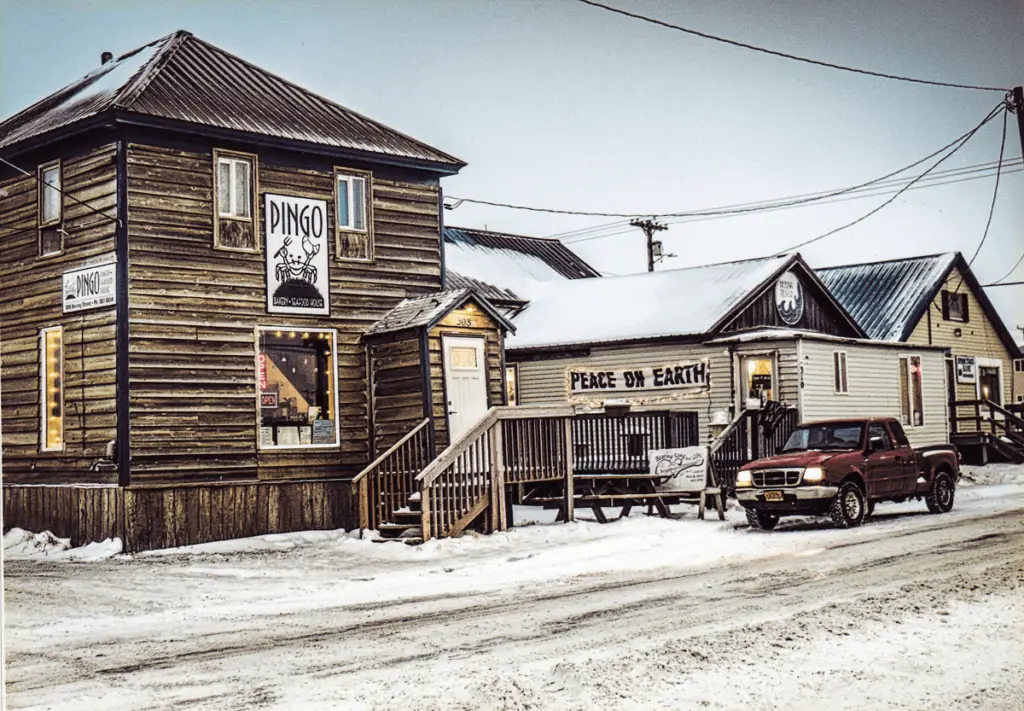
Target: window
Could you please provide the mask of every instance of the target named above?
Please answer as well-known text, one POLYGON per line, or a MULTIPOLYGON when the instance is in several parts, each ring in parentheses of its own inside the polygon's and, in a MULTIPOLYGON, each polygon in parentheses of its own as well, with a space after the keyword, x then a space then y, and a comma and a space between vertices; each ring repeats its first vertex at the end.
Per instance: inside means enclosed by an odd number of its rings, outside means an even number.
POLYGON ((518 364, 512 364, 505 367, 506 401, 507 405, 512 406, 518 405, 518 364))
POLYGON ((477 349, 473 347, 464 347, 452 346, 449 350, 449 356, 450 360, 449 367, 453 369, 472 369, 474 370, 478 368, 477 357, 477 349))
POLYGON ((257 382, 260 428, 259 443, 261 448, 336 446, 339 442, 336 396, 335 344, 336 336, 333 330, 310 330, 258 329, 257 382))
POLYGON ((869 428, 868 436, 870 442, 876 438, 881 439, 881 443, 876 445, 876 449, 883 450, 888 450, 893 448, 889 434, 883 423, 870 423, 869 428))
POLYGON ((1013 361, 1014 365, 1014 371, 1019 373, 1024 372, 1024 359, 1016 359, 1013 361))
POLYGON ((63 241, 62 180, 61 163, 56 162, 39 167, 37 190, 39 235, 38 240, 38 251, 40 256, 57 254, 63 251, 63 241))
POLYGON ((838 394, 848 394, 847 366, 847 356, 846 352, 838 351, 833 352, 834 360, 834 391, 838 394))
POLYGON ((924 425, 921 361, 919 356, 904 356, 899 359, 900 392, 901 410, 901 421, 904 426, 917 427, 924 425))
POLYGON ((336 223, 336 259, 344 260, 372 261, 373 256, 372 203, 371 199, 372 185, 371 174, 352 171, 335 170, 336 223))
POLYGON ((214 235, 214 247, 222 249, 241 251, 257 251, 257 243, 253 217, 255 188, 254 181, 256 160, 254 156, 235 154, 226 154, 215 150, 215 179, 216 209, 214 235))
POLYGON ((62 329, 60 326, 40 330, 41 374, 41 450, 46 451, 63 450, 63 362, 62 329))
POLYGON ((968 298, 967 293, 951 292, 943 290, 941 295, 942 303, 943 319, 949 321, 969 322, 968 307, 968 298))
POLYGON ((904 447, 909 446, 909 441, 902 427, 898 422, 890 421, 890 426, 896 445, 900 447, 904 447))

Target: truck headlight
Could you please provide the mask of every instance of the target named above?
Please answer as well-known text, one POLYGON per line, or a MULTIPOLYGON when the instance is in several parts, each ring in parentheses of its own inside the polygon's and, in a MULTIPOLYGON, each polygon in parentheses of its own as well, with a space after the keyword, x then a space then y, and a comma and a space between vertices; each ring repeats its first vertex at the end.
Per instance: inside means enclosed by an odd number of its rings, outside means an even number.
POLYGON ((751 471, 738 471, 735 484, 737 487, 742 486, 750 486, 752 483, 751 471))
POLYGON ((803 481, 808 482, 820 482, 825 478, 824 471, 821 467, 809 467, 804 470, 803 477, 803 481))

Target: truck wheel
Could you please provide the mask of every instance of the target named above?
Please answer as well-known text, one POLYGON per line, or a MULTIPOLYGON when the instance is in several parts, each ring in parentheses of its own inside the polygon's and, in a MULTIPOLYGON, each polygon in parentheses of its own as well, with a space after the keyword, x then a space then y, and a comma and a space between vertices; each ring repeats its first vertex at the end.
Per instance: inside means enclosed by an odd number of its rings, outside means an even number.
POLYGON ((772 514, 747 508, 746 511, 746 516, 749 524, 753 529, 758 530, 770 531, 775 527, 779 520, 779 516, 772 514))
POLYGON ((860 487, 852 480, 843 484, 830 506, 829 513, 833 524, 838 528, 845 529, 859 526, 865 518, 867 507, 865 496, 860 487))
POLYGON ((940 472, 935 478, 931 491, 926 495, 925 499, 928 510, 932 513, 944 513, 948 512, 953 508, 955 493, 955 486, 950 476, 945 472, 940 472))
POLYGON ((875 501, 868 501, 866 505, 866 509, 865 518, 873 515, 875 507, 875 501))

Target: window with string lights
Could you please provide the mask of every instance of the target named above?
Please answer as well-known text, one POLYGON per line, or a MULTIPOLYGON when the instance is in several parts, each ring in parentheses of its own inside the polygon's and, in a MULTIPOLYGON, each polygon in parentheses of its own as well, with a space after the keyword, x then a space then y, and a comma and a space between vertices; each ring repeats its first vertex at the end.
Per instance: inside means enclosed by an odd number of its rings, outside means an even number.
POLYGON ((278 449, 314 447, 332 447, 339 445, 339 425, 337 415, 337 393, 335 361, 336 334, 334 330, 259 328, 257 332, 257 390, 259 413, 259 446, 263 449, 278 449))
POLYGON ((42 406, 40 423, 41 433, 40 450, 45 451, 62 451, 64 447, 63 406, 63 350, 62 327, 56 326, 40 330, 41 375, 41 395, 40 402, 42 406))

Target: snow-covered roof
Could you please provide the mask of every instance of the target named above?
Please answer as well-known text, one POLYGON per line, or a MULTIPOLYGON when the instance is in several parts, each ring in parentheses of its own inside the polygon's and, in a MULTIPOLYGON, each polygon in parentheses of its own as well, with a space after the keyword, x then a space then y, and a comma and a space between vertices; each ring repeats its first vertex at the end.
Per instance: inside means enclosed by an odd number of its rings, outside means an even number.
POLYGON ((771 278, 795 257, 777 256, 766 258, 623 276, 553 282, 539 285, 526 309, 515 318, 516 335, 506 340, 508 348, 533 348, 703 334, 708 332, 756 288, 771 278))
POLYGON ((450 311, 460 306, 472 298, 499 323, 510 331, 515 330, 506 319, 493 309, 493 306, 472 289, 461 288, 403 300, 365 332, 365 336, 375 336, 423 326, 431 327, 450 311))
MULTIPOLYGON (((801 329, 773 328, 766 328, 757 330, 726 335, 705 342, 710 344, 745 343, 789 339, 802 339, 841 343, 857 344, 906 349, 907 343, 896 341, 883 341, 867 338, 857 338, 846 336, 840 336, 801 329)), ((937 350, 946 350, 946 346, 930 345, 920 345, 914 344, 914 349, 937 350)))
POLYGON ((884 341, 905 341, 920 320, 922 314, 957 259, 958 253, 952 252, 926 256, 815 269, 818 276, 833 295, 872 339, 884 341))
POLYGON ((473 280, 499 292, 506 292, 506 299, 529 301, 540 285, 560 281, 600 277, 599 273, 558 240, 454 227, 444 227, 446 271, 473 280))

